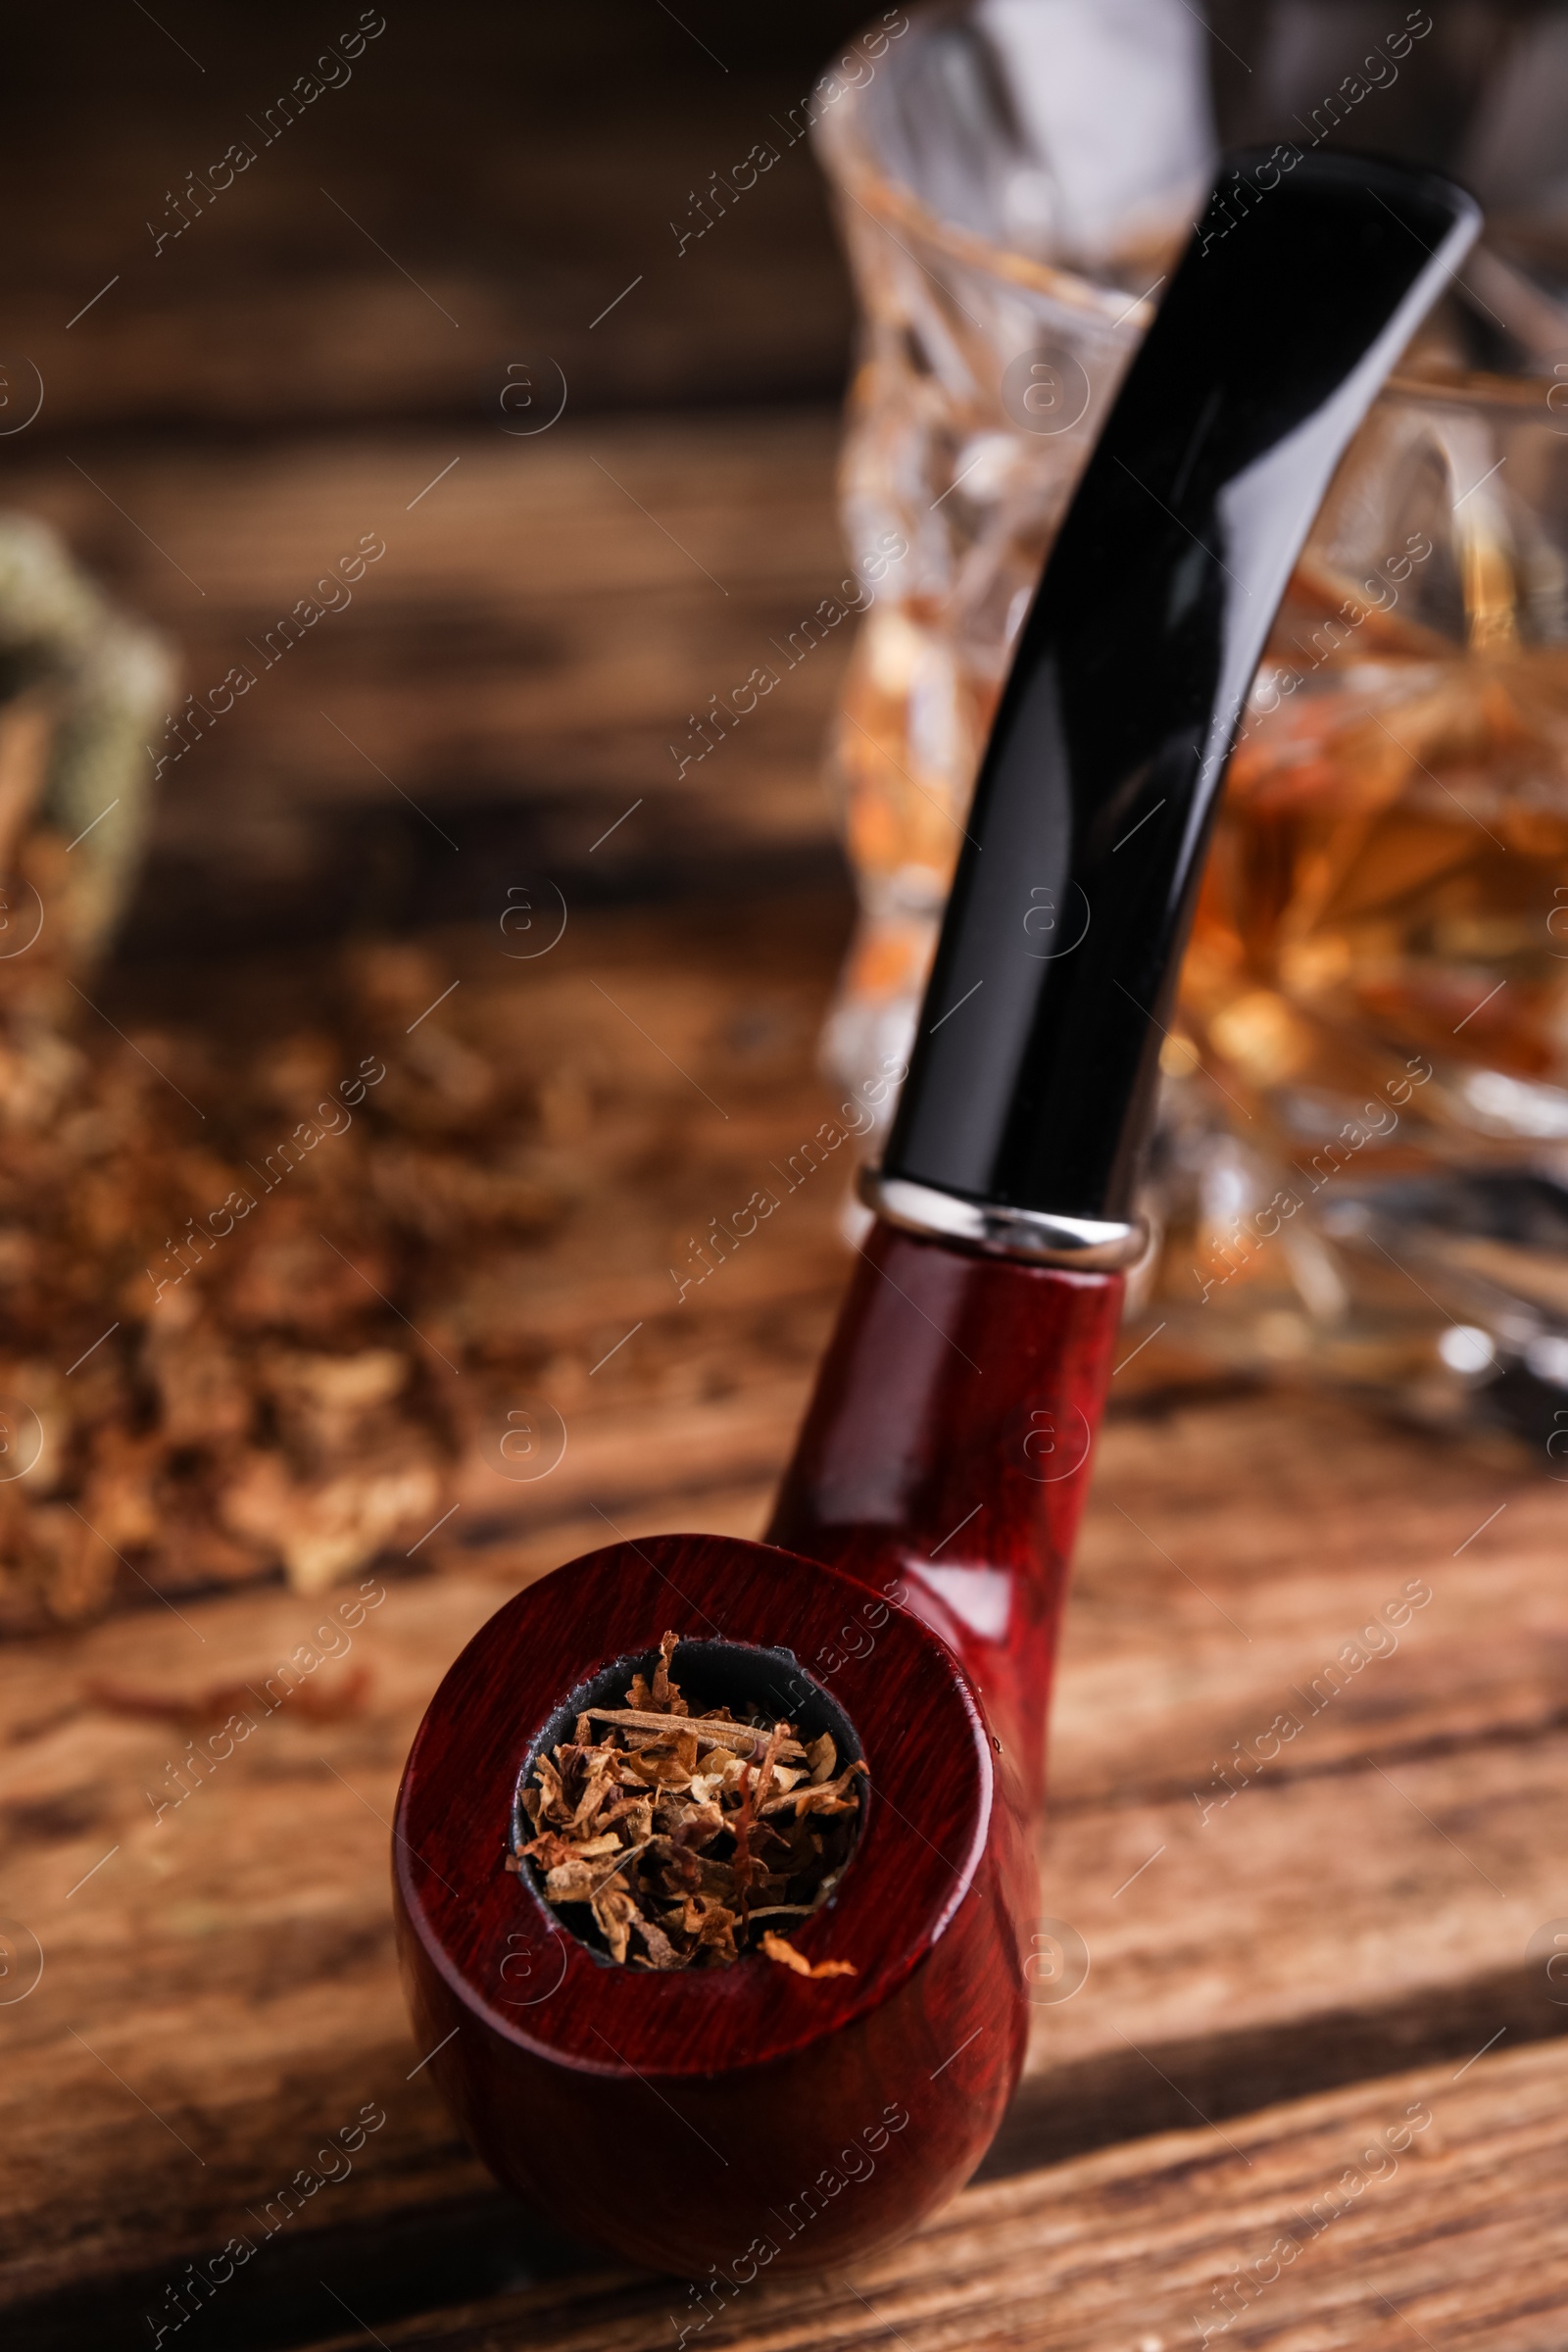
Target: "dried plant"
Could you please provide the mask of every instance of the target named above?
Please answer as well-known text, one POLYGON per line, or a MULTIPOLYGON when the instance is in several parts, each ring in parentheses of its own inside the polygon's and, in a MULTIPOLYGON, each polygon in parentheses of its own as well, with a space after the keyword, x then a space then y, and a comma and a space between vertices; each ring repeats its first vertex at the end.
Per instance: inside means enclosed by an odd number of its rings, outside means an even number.
POLYGON ((679 1637, 665 1633, 651 1683, 637 1673, 618 1707, 592 1707, 577 1716, 573 1738, 537 1758, 521 1801, 534 1836, 519 1844, 508 1867, 533 1865, 546 1900, 559 1908, 584 1907, 614 1962, 660 1970, 727 1965, 753 1949, 808 1978, 854 1974, 853 1963, 829 1960, 813 1965, 779 1932, 783 1922, 805 1919, 829 1899, 854 1849, 865 1765, 856 1760, 839 1771, 836 1743, 829 1732, 803 1745, 790 1723, 755 1712, 743 1720, 724 1705, 696 1717, 669 1672, 679 1637))

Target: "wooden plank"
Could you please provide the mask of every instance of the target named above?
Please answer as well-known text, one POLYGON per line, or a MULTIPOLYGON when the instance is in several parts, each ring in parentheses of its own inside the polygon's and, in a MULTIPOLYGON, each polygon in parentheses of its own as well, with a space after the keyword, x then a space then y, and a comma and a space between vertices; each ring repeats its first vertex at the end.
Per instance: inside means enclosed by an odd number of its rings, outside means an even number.
POLYGON ((722 16, 691 30, 626 0, 605 0, 588 23, 453 1, 436 25, 393 15, 354 62, 323 66, 333 83, 287 123, 275 104, 334 36, 297 6, 240 26, 203 26, 201 75, 173 33, 101 10, 85 46, 35 23, 14 60, 7 136, 19 196, 4 268, 11 352, 27 352, 48 387, 42 429, 79 434, 107 421, 250 428, 404 415, 495 413, 508 363, 553 354, 580 406, 823 394, 843 377, 850 305, 819 177, 799 127, 786 124, 835 40, 860 24, 854 7, 811 5, 778 25, 722 16), (713 193, 710 230, 681 249, 669 220, 701 230, 696 196, 768 139, 780 156, 742 195, 713 193), (254 152, 237 175, 213 171, 235 141, 254 152), (591 104, 562 106, 562 89, 591 89, 591 104))
POLYGON ((1210 1769, 1291 1708, 1305 1724, 1267 1774, 1271 1781, 1341 1770, 1378 1727, 1399 1720, 1404 1746, 1550 1731, 1560 1726, 1566 1626, 1550 1575, 1561 1506, 1540 1476, 1545 1457, 1427 1437, 1289 1388, 1227 1400, 1223 1412, 1158 1396, 1117 1418, 1079 1547, 1076 1592, 1062 1654, 1073 1670, 1057 1698, 1054 1802, 1058 1814, 1114 1788, 1155 1800, 1192 1789, 1223 1799, 1210 1769), (1121 1674, 1121 1659, 1144 1655, 1143 1611, 1175 1608, 1184 1626, 1180 1668, 1138 1694, 1121 1674), (1339 1697, 1294 1690, 1335 1660, 1342 1645, 1381 1619, 1364 1667, 1338 1662, 1339 1697), (1434 1595, 1396 1627, 1385 1613, 1412 1580, 1424 1580, 1434 1595), (1215 1448, 1222 1427, 1235 1457, 1228 1465, 1215 1448))
POLYGON ((499 892, 483 817, 532 808, 532 870, 563 864, 598 889, 652 861, 690 871, 746 855, 826 847, 833 827, 818 763, 855 624, 804 626, 848 576, 831 499, 838 416, 811 412, 561 425, 532 441, 466 425, 443 432, 166 454, 85 445, 67 458, 39 452, 15 476, 13 499, 55 524, 119 596, 171 633, 190 705, 181 728, 154 729, 152 755, 163 759, 143 927, 186 938, 215 893, 230 920, 251 908, 298 928, 300 892, 343 866, 346 844, 406 831, 414 901, 470 910, 461 893, 499 892), (313 598, 310 634, 283 620, 313 598), (638 801, 642 807, 598 850, 599 837, 638 801))
MULTIPOLYGON (((1392 2352, 1417 2341, 1456 2352, 1558 2352, 1568 2301, 1568 2049, 1556 2047, 1393 2077, 1238 2121, 1219 2135, 1200 2128, 968 2190, 905 2244, 843 2275, 773 2281, 741 2252, 699 2289, 668 2280, 595 2273, 399 2324, 377 2312, 376 2338, 401 2352, 661 2352, 673 2341, 766 2352, 846 2352, 895 2342, 923 2352, 1104 2352, 1107 2345, 1155 2352, 1207 2343, 1266 2344, 1272 2352, 1392 2352)), ((319 2352, 365 2342, 366 2330, 327 2322, 319 2352)), ((324 2278, 316 2309, 349 2301, 324 2278)))
MULTIPOLYGON (((1333 1769, 1267 1775, 1204 1828, 1177 1774, 1197 1776, 1282 1678, 1309 1677, 1367 1610, 1402 1582, 1388 1528, 1334 1494, 1334 1465, 1396 1493, 1418 1474, 1462 1500, 1461 1473, 1419 1439, 1363 1430, 1344 1406, 1305 1404, 1291 1417, 1303 1493, 1281 1492, 1262 1407, 1243 1398, 1185 1413, 1169 1432, 1160 1493, 1149 1424, 1120 1421, 1108 1431, 1061 1689, 1055 1753, 1058 1813, 1047 1829, 1045 1910, 1079 1927, 1094 1956, 1089 1982, 1070 2002, 1041 2008, 1032 2071, 1001 2156, 1013 2167, 1204 2113, 1220 2122, 1259 2100, 1386 2064, 1389 2049, 1468 2056, 1495 2034, 1542 2035, 1563 2022, 1525 1970, 1526 1937, 1567 1910, 1563 1737, 1533 1718, 1516 1613, 1544 1645, 1564 1638, 1551 1496, 1519 1480, 1498 1532, 1442 1571, 1422 1550, 1435 1599, 1311 1730, 1333 1769), (1251 1533, 1206 1570, 1273 1659, 1263 1674, 1175 1569, 1129 1553, 1111 1498, 1122 1494, 1172 1557, 1202 1508, 1251 1533), (1280 1560, 1290 1544, 1310 1563, 1302 1592, 1283 1565, 1259 1581, 1250 1559, 1280 1560), (1436 1693, 1466 1729, 1445 1743, 1430 1736, 1436 1693), (1164 1757, 1166 1792, 1150 1795, 1142 1745, 1164 1757)), ((198 1794, 155 1823, 147 1792, 166 1789, 185 1734, 83 1703, 93 1677, 179 1691, 266 1677, 331 1605, 266 1592, 156 1612, 0 1653, 6 1910, 39 1936, 47 1967, 37 1992, 0 2014, 9 2062, 0 2085, 6 2288, 12 2296, 162 2259, 218 2237, 310 2154, 304 2142, 373 2098, 390 2118, 372 2161, 333 2193, 332 2226, 472 2194, 477 2182, 415 2066, 390 1967, 384 1824, 408 1736, 436 1675, 516 1573, 498 1556, 499 1582, 467 1572, 395 1586, 319 1678, 324 1690, 364 1663, 373 1676, 363 1712, 323 1724, 277 1709, 198 1794)), ((703 1496, 611 1513, 629 1532, 710 1521, 703 1496)), ((1476 1525, 1498 1492, 1489 1468, 1468 1503, 1476 1525)), ((578 1544, 595 1518, 589 1510, 560 1536, 578 1544)))

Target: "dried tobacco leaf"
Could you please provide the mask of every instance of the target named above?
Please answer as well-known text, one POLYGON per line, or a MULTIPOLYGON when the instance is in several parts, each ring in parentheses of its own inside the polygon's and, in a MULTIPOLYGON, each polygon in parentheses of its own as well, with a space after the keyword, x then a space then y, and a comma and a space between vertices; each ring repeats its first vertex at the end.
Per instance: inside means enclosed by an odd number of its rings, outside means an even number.
POLYGON ((849 1861, 858 1825, 863 1763, 854 1760, 841 1773, 831 1733, 803 1744, 788 1722, 766 1719, 760 1709, 740 1719, 726 1705, 695 1716, 670 1671, 679 1637, 666 1631, 652 1679, 635 1674, 620 1707, 591 1706, 577 1715, 573 1737, 536 1758, 520 1806, 533 1836, 519 1840, 508 1868, 530 1866, 548 1903, 589 1913, 577 1932, 593 1942, 593 1928, 616 1963, 664 1971, 727 1965, 754 1949, 808 1978, 858 1973, 846 1960, 812 1964, 762 1921, 805 1919, 829 1898, 849 1861))
POLYGON ((809 1978, 825 1978, 858 1973, 852 1962, 829 1960, 813 1965, 782 1936, 767 1931, 761 1938, 761 1948, 768 1958, 782 1964, 795 1973, 809 1978))
POLYGON ((63 836, 26 817, 15 735, 24 697, 0 706, 0 897, 49 909, 28 953, 0 957, 0 1394, 24 1401, 48 1433, 50 1476, 0 1481, 0 1638, 91 1619, 114 1606, 284 1572, 294 1589, 313 1592, 390 1557, 422 1571, 450 1539, 450 1504, 496 1397, 533 1366, 533 1339, 513 1327, 478 1342, 458 1298, 524 1240, 540 1245, 566 1213, 538 1102, 539 1062, 509 1026, 510 984, 470 986, 409 1034, 409 1025, 451 986, 444 958, 404 944, 328 950, 302 979, 295 956, 267 961, 254 980, 152 991, 179 1008, 165 1021, 128 1008, 107 1025, 82 963, 81 864, 107 826, 67 855, 80 818, 63 836), (481 1396, 461 1406, 442 1385, 459 1354, 481 1396), (399 1041, 386 1061, 368 1051, 379 1036, 399 1041), (463 1005, 464 1043, 446 1025, 463 1005))
MULTIPOLYGON (((103 1678, 88 1679, 81 1692, 86 1702, 111 1714, 170 1722, 195 1731, 268 1704, 247 1682, 215 1684, 190 1694, 129 1689, 103 1678)), ((324 1725, 364 1713, 373 1678, 368 1668, 357 1665, 324 1689, 303 1683, 293 1690, 289 1711, 297 1717, 324 1725)))

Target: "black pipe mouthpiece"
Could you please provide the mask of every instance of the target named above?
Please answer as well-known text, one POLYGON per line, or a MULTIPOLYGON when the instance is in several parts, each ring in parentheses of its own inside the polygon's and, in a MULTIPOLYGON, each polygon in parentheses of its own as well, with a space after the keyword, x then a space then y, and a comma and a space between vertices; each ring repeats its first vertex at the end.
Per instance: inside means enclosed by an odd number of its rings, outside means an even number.
POLYGON ((1276 149, 1228 157, 1206 211, 1115 401, 1053 550, 1021 636, 982 766, 901 1104, 881 1172, 977 1204, 1089 1221, 1129 1219, 1152 1108, 1158 1054, 1226 760, 1271 620, 1335 466, 1396 359, 1475 235, 1481 216, 1472 198, 1441 176, 1378 159, 1276 149))

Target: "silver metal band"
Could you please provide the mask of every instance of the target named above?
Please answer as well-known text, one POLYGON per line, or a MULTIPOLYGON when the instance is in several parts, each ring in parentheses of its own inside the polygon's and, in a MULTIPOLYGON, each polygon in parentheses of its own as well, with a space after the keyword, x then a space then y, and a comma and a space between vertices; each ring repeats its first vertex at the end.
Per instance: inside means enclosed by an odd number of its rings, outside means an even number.
POLYGON ((911 1180, 887 1176, 877 1169, 862 1166, 857 1179, 860 1200, 877 1214, 897 1226, 985 1253, 1083 1271, 1107 1271, 1129 1267, 1143 1254, 1148 1243, 1148 1227, 1142 1219, 1131 1222, 1097 1221, 978 1203, 911 1180))

